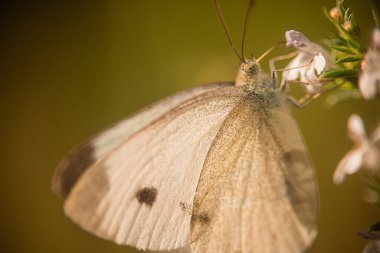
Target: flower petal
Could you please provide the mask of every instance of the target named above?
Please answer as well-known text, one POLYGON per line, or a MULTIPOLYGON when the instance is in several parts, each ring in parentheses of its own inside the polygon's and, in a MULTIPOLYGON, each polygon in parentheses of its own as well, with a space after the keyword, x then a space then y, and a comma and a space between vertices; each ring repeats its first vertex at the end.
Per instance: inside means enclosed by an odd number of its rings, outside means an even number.
POLYGON ((313 83, 318 81, 318 78, 315 73, 314 68, 314 61, 313 63, 306 67, 304 67, 302 73, 300 77, 300 80, 305 83, 313 83))
POLYGON ((380 50, 380 30, 377 28, 375 28, 372 34, 372 41, 374 49, 378 51, 380 50))
POLYGON ((319 76, 322 72, 324 70, 333 66, 332 59, 327 51, 317 44, 312 42, 305 36, 300 32, 294 30, 290 30, 285 33, 286 40, 286 44, 288 47, 291 46, 298 50, 299 54, 290 62, 286 68, 287 70, 283 72, 283 81, 292 80, 290 81, 299 80, 302 82, 307 93, 311 93, 311 94, 320 92, 323 85, 319 80, 319 76))
POLYGON ((368 141, 367 139, 365 130, 363 122, 360 116, 356 114, 352 114, 349 118, 348 123, 348 133, 350 137, 355 143, 359 145, 363 143, 368 141))
POLYGON ((288 47, 292 47, 291 46, 304 53, 313 55, 314 53, 313 45, 312 44, 308 38, 306 37, 300 32, 294 30, 290 30, 285 33, 286 42, 286 46, 288 47))
POLYGON ((317 72, 318 75, 320 75, 322 71, 323 71, 326 66, 326 62, 325 57, 321 54, 323 53, 319 53, 314 56, 314 67, 317 72))
POLYGON ((373 132, 371 136, 371 140, 374 144, 375 142, 375 145, 380 145, 380 123, 375 130, 373 132))
POLYGON ((346 174, 352 174, 358 171, 362 165, 363 151, 362 149, 358 148, 350 151, 345 155, 339 163, 334 173, 333 180, 335 184, 341 184, 344 180, 346 174))
POLYGON ((378 171, 377 173, 380 173, 380 171, 377 170, 380 168, 380 148, 371 143, 368 144, 363 146, 363 150, 365 150, 365 152, 363 154, 362 163, 364 167, 370 170, 374 171, 378 171))
MULTIPOLYGON (((298 80, 302 82, 306 92, 311 93, 318 93, 321 89, 322 85, 319 81, 318 77, 315 73, 315 69, 313 57, 301 52, 287 65, 285 72, 284 70, 282 76, 283 80, 290 81, 298 80)), ((318 64, 323 64, 322 62, 318 64)))
POLYGON ((378 88, 376 84, 380 79, 378 79, 376 74, 366 71, 363 68, 363 71, 359 78, 358 84, 359 82, 359 89, 364 99, 369 100, 374 99, 376 96, 378 88))
POLYGON ((372 43, 371 48, 368 49, 361 64, 361 68, 362 72, 358 80, 360 92, 361 92, 363 97, 368 100, 375 98, 377 94, 380 90, 380 29, 374 29, 372 36, 372 43))
POLYGON ((323 47, 318 44, 311 41, 303 34, 300 32, 294 30, 290 30, 285 33, 286 42, 286 46, 289 47, 293 47, 299 51, 308 55, 309 56, 314 57, 316 54, 321 53, 327 62, 327 64, 330 68, 334 67, 334 62, 331 57, 328 51, 326 51, 323 47))
POLYGON ((309 63, 310 61, 310 57, 302 53, 300 53, 294 58, 293 59, 286 67, 287 70, 283 71, 283 79, 286 80, 292 80, 290 81, 296 80, 300 78, 300 73, 302 68, 299 67, 302 66, 303 66, 309 63))

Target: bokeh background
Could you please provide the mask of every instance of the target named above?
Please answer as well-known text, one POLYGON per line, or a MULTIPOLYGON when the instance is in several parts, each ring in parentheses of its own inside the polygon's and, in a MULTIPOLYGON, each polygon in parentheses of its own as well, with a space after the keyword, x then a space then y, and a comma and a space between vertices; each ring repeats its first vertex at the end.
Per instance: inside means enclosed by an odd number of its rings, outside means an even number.
MULTIPOLYGON (((50 181, 56 165, 75 144, 119 119, 156 100, 177 91, 212 81, 233 80, 239 63, 229 46, 227 40, 210 1, 200 0, 185 1, 167 0, 156 1, 152 0, 126 1, 121 0, 99 1, 2 1, 0 9, 0 57, 1 61, 0 90, 1 143, 0 192, 0 252, 9 253, 30 252, 92 252, 137 252, 129 247, 115 245, 84 232, 65 217, 62 210, 62 201, 53 194, 50 188, 50 181)), ((366 242, 356 234, 380 219, 380 212, 373 206, 363 201, 362 176, 350 176, 342 186, 332 184, 332 174, 338 161, 352 145, 346 136, 346 122, 350 113, 358 113, 363 117, 368 129, 373 130, 380 117, 380 101, 365 102, 360 100, 349 100, 329 109, 324 106, 322 98, 301 110, 294 110, 317 169, 321 196, 320 233, 310 252, 360 252, 366 242)), ((258 56, 278 40, 282 39, 286 30, 293 29, 301 31, 311 39, 319 42, 335 29, 321 12, 324 6, 330 8, 336 4, 333 0, 308 1, 300 0, 257 0, 247 30, 246 52, 258 56)), ((241 35, 241 27, 247 2, 224 0, 220 4, 237 46, 241 35)), ((373 24, 367 2, 362 0, 347 0, 345 5, 353 8, 362 29, 363 42, 368 43, 373 24)))

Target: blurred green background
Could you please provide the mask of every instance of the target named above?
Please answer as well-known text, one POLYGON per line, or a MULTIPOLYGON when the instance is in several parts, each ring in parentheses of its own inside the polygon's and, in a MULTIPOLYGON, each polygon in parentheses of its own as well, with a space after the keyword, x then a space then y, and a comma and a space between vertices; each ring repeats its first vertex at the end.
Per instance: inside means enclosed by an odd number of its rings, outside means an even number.
MULTIPOLYGON (((177 91, 203 83, 234 79, 239 62, 229 47, 227 40, 210 1, 201 0, 183 1, 170 0, 108 1, 10 1, 1 3, 0 28, 1 57, 0 112, 1 117, 0 220, 0 252, 109 252, 135 252, 132 248, 119 246, 95 237, 83 231, 64 217, 62 203, 50 190, 50 181, 55 167, 63 156, 77 143, 117 120, 158 99, 177 91)), ((339 160, 352 145, 346 136, 346 122, 349 115, 354 112, 362 115, 368 129, 372 130, 380 117, 380 103, 355 100, 342 103, 331 109, 325 109, 322 98, 301 110, 294 110, 317 169, 321 195, 321 214, 319 222, 320 233, 310 252, 360 252, 365 242, 356 232, 365 229, 380 219, 380 212, 371 205, 361 200, 363 193, 362 176, 350 176, 342 186, 332 185, 332 174, 339 160)), ((247 56, 251 52, 257 57, 275 42, 283 38, 285 31, 291 29, 300 30, 312 40, 319 41, 335 29, 322 14, 322 7, 333 7, 336 1, 272 0, 257 0, 248 27, 246 48, 247 56)), ((241 26, 247 1, 222 0, 221 5, 233 37, 238 45, 241 34, 241 26)), ((367 43, 374 23, 371 18, 369 7, 364 0, 347 0, 346 5, 354 9, 362 29, 362 40, 367 43)))

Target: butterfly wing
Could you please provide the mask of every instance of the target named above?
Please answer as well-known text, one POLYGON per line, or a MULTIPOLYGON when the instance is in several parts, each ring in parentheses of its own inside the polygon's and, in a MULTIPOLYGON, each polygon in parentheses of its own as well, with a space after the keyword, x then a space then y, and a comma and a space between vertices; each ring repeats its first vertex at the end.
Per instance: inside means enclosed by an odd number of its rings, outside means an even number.
POLYGON ((173 250, 165 251, 148 251, 146 252, 153 253, 192 253, 190 246, 191 245, 187 245, 187 246, 173 250))
POLYGON ((228 87, 233 85, 233 83, 216 83, 201 86, 175 94, 141 110, 130 117, 117 123, 99 134, 82 143, 68 154, 59 165, 52 180, 52 187, 54 192, 62 198, 66 198, 72 188, 78 179, 84 172, 89 167, 102 157, 106 155, 122 143, 132 135, 177 106, 189 99, 205 92, 224 87, 228 87))
POLYGON ((257 100, 251 97, 246 97, 229 115, 224 122, 213 143, 207 156, 196 192, 191 223, 191 248, 194 253, 203 252, 213 252, 224 253, 239 252, 243 253, 252 252, 266 253, 273 252, 288 253, 303 252, 312 242, 316 234, 315 222, 317 217, 318 197, 313 166, 310 159, 297 126, 284 103, 273 110, 269 110, 257 100))
POLYGON ((157 250, 167 250, 179 248, 189 244, 190 223, 192 208, 192 204, 201 169, 210 146, 223 121, 231 111, 247 95, 242 87, 224 87, 209 90, 183 101, 160 116, 127 136, 124 140, 102 156, 88 168, 82 174, 74 185, 66 199, 64 207, 65 213, 76 223, 86 230, 106 239, 122 244, 130 245, 140 249, 157 250))

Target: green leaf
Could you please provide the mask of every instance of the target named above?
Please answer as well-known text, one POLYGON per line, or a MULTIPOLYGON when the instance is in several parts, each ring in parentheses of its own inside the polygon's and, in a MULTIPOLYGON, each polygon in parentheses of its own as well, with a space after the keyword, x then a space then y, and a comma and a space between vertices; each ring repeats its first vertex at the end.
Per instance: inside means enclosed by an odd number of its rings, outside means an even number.
POLYGON ((347 43, 337 38, 333 38, 328 41, 330 46, 339 46, 337 47, 341 46, 345 46, 347 43))
MULTIPOLYGON (((339 90, 346 91, 351 91, 356 89, 357 88, 355 84, 350 81, 346 80, 339 88, 341 89, 339 90)), ((341 80, 340 78, 339 80, 341 80)))
POLYGON ((337 70, 332 70, 323 72, 319 78, 319 79, 326 78, 334 78, 349 77, 356 76, 357 72, 357 70, 351 69, 341 69, 337 70))
POLYGON ((360 61, 364 58, 363 57, 362 55, 354 55, 350 56, 342 57, 336 60, 336 63, 340 63, 355 62, 360 61))
POLYGON ((361 48, 360 44, 357 40, 349 38, 347 40, 348 45, 356 51, 361 52, 361 48))
POLYGON ((352 14, 350 18, 350 25, 352 28, 352 33, 356 36, 358 36, 360 33, 360 29, 354 17, 354 14, 352 14))
POLYGON ((344 13, 344 19, 345 21, 349 21, 351 17, 350 8, 347 8, 345 12, 344 13))
POLYGON ((337 6, 342 14, 346 12, 346 9, 343 5, 343 1, 341 0, 342 1, 337 1, 337 6))
POLYGON ((344 46, 337 46, 331 45, 330 47, 335 50, 343 53, 354 54, 356 53, 356 51, 348 47, 344 46))

